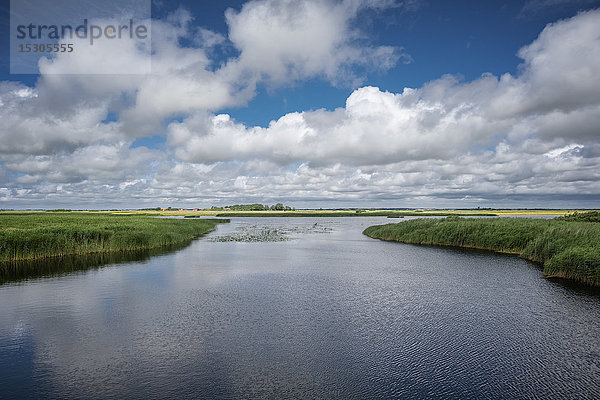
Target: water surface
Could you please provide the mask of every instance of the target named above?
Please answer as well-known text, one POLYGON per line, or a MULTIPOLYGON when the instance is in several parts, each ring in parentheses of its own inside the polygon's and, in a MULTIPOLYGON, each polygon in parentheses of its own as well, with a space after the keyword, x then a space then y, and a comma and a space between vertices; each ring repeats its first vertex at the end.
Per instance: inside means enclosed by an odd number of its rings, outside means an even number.
POLYGON ((0 286, 0 398, 7 398, 252 398, 279 397, 312 398, 596 398, 600 396, 600 296, 543 279, 539 267, 515 257, 383 242, 367 238, 360 233, 369 225, 398 221, 363 217, 359 218, 236 218, 183 250, 135 262, 124 262, 60 277, 44 278, 0 286), (285 229, 286 240, 269 242, 224 241, 216 239, 251 228, 285 229), (315 223, 328 229, 313 229, 315 223))

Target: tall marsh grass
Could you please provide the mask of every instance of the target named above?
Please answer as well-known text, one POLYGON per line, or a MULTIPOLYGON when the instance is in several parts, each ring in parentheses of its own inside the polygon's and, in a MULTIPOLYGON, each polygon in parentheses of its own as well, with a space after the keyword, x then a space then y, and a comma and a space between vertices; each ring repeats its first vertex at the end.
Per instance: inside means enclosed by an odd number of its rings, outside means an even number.
POLYGON ((526 259, 543 264, 544 275, 548 277, 559 277, 576 281, 593 286, 600 286, 600 223, 588 221, 587 217, 549 220, 543 219, 500 218, 482 219, 473 219, 454 217, 441 219, 417 219, 394 224, 389 224, 369 227, 362 233, 373 238, 414 244, 450 246, 497 251, 498 252, 517 254, 526 259))
POLYGON ((26 260, 35 260, 53 257, 99 253, 137 251, 188 243, 214 229, 216 225, 225 220, 192 220, 151 218, 147 216, 80 213, 0 213, 0 262, 10 262, 26 260))

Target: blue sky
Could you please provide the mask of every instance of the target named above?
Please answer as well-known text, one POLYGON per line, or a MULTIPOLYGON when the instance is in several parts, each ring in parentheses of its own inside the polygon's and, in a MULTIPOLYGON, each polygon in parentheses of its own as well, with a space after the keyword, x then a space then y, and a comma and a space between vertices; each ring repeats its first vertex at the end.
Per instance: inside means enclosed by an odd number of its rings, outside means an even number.
POLYGON ((17 206, 132 207, 133 203, 196 206, 242 202, 284 201, 299 206, 451 207, 492 206, 595 207, 600 197, 598 177, 598 136, 592 127, 597 119, 598 77, 591 76, 599 43, 593 32, 600 0, 456 1, 328 0, 300 2, 257 0, 253 1, 153 1, 152 6, 154 56, 152 74, 131 78, 89 75, 80 70, 69 76, 67 63, 56 59, 42 75, 10 75, 9 70, 9 1, 2 2, 0 77, 0 111, 5 116, 0 126, 5 144, 0 150, 0 208, 17 206), (43 117, 15 116, 15 109, 39 112, 43 117))
MULTIPOLYGON (((368 73, 363 83, 397 92, 406 87, 418 87, 445 74, 459 75, 470 81, 487 72, 499 75, 505 73, 515 73, 521 61, 516 54, 522 46, 534 40, 545 25, 556 20, 573 16, 579 11, 598 7, 600 1, 454 1, 435 0, 431 1, 415 1, 409 10, 366 12, 358 17, 357 24, 367 36, 365 41, 404 48, 413 60, 409 64, 400 63, 389 71, 368 73), (527 11, 526 4, 539 5, 527 11)), ((347 97, 356 88, 350 85, 334 86, 321 79, 313 79, 307 82, 273 90, 263 87, 247 107, 226 109, 234 118, 247 124, 266 126, 271 121, 289 112, 323 108, 331 109, 343 106, 347 97)), ((154 4, 153 15, 159 19, 181 6, 193 13, 195 24, 226 35, 227 29, 223 16, 227 8, 240 9, 244 1, 166 1, 154 4)))
MULTIPOLYGON (((515 73, 521 61, 516 55, 519 48, 535 39, 547 23, 574 15, 581 9, 590 8, 576 2, 546 7, 525 17, 519 17, 524 4, 518 1, 507 2, 487 1, 429 1, 422 4, 416 10, 399 13, 371 13, 359 24, 373 42, 392 46, 403 47, 413 60, 408 64, 401 63, 385 73, 373 72, 368 74, 364 83, 397 92, 406 87, 418 87, 445 74, 461 75, 466 80, 472 80, 486 72, 498 75, 508 72, 515 73)), ((253 125, 263 125, 287 112, 321 108, 331 109, 342 106, 354 87, 336 87, 318 79, 290 88, 283 88, 269 93, 264 89, 245 110, 227 110, 236 118, 253 125)))

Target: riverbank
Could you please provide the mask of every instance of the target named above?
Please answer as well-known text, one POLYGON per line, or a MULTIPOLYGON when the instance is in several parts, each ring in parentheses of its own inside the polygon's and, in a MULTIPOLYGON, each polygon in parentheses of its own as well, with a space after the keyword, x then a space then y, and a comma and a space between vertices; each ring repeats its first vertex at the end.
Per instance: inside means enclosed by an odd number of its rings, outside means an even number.
POLYGON ((85 213, 0 213, 0 263, 7 263, 31 260, 40 260, 55 257, 86 255, 100 253, 112 253, 140 251, 187 244, 193 240, 212 231, 216 225, 228 220, 194 219, 162 219, 141 215, 120 215, 85 213))
POLYGON ((600 286, 600 223, 587 221, 583 218, 568 217, 554 220, 509 218, 471 219, 455 217, 450 217, 443 219, 418 219, 397 223, 369 227, 363 233, 371 238, 412 244, 446 246, 485 250, 518 255, 525 259, 542 264, 544 276, 562 278, 593 286, 600 286))

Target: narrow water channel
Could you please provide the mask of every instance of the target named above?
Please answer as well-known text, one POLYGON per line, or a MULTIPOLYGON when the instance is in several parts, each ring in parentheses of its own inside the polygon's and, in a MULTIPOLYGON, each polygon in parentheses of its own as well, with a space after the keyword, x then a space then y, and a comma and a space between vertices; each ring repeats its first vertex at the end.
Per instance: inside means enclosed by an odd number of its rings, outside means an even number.
POLYGON ((363 228, 391 220, 366 218, 236 218, 187 248, 135 261, 123 261, 65 275, 0 285, 0 399, 43 398, 263 398, 268 397, 333 398, 597 398, 600 393, 600 296, 543 279, 539 268, 516 257, 383 242, 362 236, 363 228))

